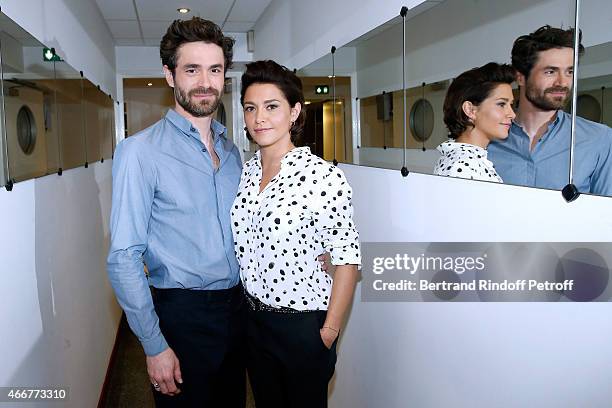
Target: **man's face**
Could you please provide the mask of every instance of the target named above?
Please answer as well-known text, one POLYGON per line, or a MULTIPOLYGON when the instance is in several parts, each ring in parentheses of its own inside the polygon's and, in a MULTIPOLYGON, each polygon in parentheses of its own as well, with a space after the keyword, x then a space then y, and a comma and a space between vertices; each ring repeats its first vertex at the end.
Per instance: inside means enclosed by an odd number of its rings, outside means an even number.
POLYGON ((519 74, 518 78, 520 86, 524 89, 526 98, 534 106, 543 111, 549 111, 558 110, 563 108, 570 94, 572 87, 573 73, 574 69, 573 64, 573 48, 555 48, 539 52, 537 61, 527 79, 523 75, 519 74))
POLYGON ((224 57, 222 48, 214 44, 199 42, 189 42, 180 46, 177 51, 177 61, 174 74, 164 65, 166 79, 169 85, 174 88, 174 94, 177 104, 193 117, 203 117, 211 115, 218 107, 223 90, 224 80, 224 57))

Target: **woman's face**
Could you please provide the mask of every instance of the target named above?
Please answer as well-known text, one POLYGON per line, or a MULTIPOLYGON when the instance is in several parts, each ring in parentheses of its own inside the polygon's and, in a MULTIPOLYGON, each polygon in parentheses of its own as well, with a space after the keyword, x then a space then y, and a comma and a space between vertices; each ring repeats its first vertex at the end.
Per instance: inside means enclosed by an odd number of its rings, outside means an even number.
POLYGON ((511 85, 503 83, 498 85, 493 89, 488 97, 478 106, 474 106, 471 118, 474 124, 474 131, 480 134, 490 140, 500 139, 504 139, 508 137, 509 132, 512 121, 516 116, 512 108, 512 105, 514 100, 511 85))
POLYGON ((282 92, 275 84, 257 83, 249 86, 245 92, 243 106, 245 123, 250 134, 256 143, 262 148, 273 146, 291 146, 290 133, 290 129, 293 121, 295 121, 299 115, 301 108, 299 102, 292 108, 282 92))

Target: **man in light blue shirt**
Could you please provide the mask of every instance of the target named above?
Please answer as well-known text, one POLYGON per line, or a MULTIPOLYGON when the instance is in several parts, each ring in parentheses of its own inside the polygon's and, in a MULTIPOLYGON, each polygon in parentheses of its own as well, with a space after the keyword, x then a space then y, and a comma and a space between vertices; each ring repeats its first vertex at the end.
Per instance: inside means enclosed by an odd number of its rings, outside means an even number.
MULTIPOLYGON (((560 190, 569 183, 570 142, 571 136, 571 116, 563 111, 571 92, 573 76, 573 55, 574 29, 566 30, 545 26, 530 34, 519 37, 515 42, 512 51, 512 63, 517 71, 517 79, 520 86, 519 104, 516 117, 511 127, 508 138, 491 142, 488 148, 488 157, 494 164, 496 170, 505 183, 560 190)), ((580 192, 612 196, 612 128, 577 117, 576 122, 573 181, 580 192)), ((580 54, 584 54, 584 48, 580 44, 580 54)))
POLYGON ((131 328, 140 340, 146 355, 147 367, 157 406, 203 406, 244 407, 246 386, 243 347, 245 312, 230 222, 230 208, 237 192, 241 171, 241 160, 236 146, 225 137, 226 128, 212 119, 223 90, 225 71, 231 65, 233 40, 224 36, 219 27, 207 20, 195 18, 185 21, 175 20, 161 41, 160 53, 167 82, 174 89, 175 105, 162 120, 120 143, 114 156, 111 225, 111 246, 108 258, 108 275, 131 328), (148 280, 143 268, 146 263, 149 275, 148 280), (155 287, 153 297, 148 285, 155 287))

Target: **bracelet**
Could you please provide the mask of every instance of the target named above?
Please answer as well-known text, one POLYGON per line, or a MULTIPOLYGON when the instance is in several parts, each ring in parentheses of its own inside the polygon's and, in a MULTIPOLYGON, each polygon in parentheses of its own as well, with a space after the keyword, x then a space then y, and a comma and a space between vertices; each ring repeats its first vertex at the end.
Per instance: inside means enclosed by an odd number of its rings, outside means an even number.
POLYGON ((331 330, 339 334, 339 330, 333 328, 329 326, 324 326, 321 328, 326 328, 331 330))

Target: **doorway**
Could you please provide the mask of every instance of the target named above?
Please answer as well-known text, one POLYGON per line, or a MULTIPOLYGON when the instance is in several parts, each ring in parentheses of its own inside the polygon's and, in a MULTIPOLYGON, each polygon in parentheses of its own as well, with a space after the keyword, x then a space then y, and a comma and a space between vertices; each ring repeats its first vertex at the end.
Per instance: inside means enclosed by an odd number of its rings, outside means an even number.
POLYGON ((324 157, 323 136, 324 129, 323 124, 323 107, 324 101, 318 101, 316 102, 312 102, 306 106, 306 118, 302 141, 301 145, 310 147, 312 153, 322 158, 324 157))

